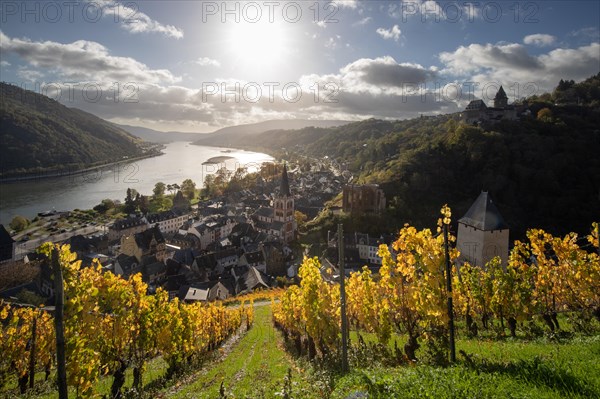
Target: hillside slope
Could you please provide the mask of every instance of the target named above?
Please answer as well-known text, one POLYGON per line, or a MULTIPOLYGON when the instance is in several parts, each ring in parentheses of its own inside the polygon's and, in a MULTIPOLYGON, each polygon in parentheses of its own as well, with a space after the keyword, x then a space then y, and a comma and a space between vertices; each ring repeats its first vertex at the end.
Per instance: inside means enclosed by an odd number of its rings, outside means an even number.
POLYGON ((472 127, 460 122, 459 114, 424 117, 400 121, 367 120, 333 128, 308 128, 291 131, 271 131, 240 140, 239 145, 276 154, 303 154, 319 159, 327 156, 352 171, 357 182, 381 183, 391 209, 383 220, 389 224, 373 226, 380 230, 393 231, 407 222, 420 227, 432 226, 436 222, 439 208, 446 202, 452 207, 455 220, 463 216, 482 189, 490 192, 511 229, 512 237, 521 237, 526 227, 541 227, 558 234, 574 231, 587 234, 592 222, 598 219, 600 202, 600 75, 574 85, 574 90, 584 91, 578 98, 587 98, 586 102, 555 104, 555 99, 549 94, 530 99, 527 105, 531 115, 520 120, 472 127), (551 116, 538 117, 538 111, 548 108, 543 114, 551 116))
POLYGON ((148 128, 138 126, 115 124, 118 127, 133 135, 142 139, 145 141, 157 143, 168 143, 180 141, 191 142, 203 137, 203 133, 191 133, 174 131, 164 132, 148 128))
POLYGON ((272 120, 256 123, 232 126, 220 129, 212 133, 206 134, 199 138, 194 144, 203 145, 229 147, 237 147, 241 145, 246 146, 254 142, 254 138, 266 132, 294 131, 296 129, 302 129, 311 127, 320 128, 327 128, 341 126, 350 123, 346 121, 334 120, 319 120, 292 119, 288 120, 272 120))
POLYGON ((73 170, 121 160, 125 157, 142 156, 141 140, 110 123, 93 115, 77 109, 67 107, 54 100, 40 94, 24 90, 16 86, 0 83, 0 138, 1 148, 0 176, 5 177, 28 173, 46 172, 64 170, 73 170))

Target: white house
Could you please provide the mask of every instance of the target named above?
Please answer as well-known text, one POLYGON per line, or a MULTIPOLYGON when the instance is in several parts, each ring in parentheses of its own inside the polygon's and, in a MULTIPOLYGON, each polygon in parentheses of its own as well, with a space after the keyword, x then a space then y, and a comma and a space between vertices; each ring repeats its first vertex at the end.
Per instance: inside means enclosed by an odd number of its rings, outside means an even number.
POLYGON ((174 234, 178 232, 180 227, 189 219, 191 215, 187 212, 175 211, 166 211, 155 214, 150 214, 145 217, 149 225, 153 225, 158 224, 160 229, 163 234, 174 234))

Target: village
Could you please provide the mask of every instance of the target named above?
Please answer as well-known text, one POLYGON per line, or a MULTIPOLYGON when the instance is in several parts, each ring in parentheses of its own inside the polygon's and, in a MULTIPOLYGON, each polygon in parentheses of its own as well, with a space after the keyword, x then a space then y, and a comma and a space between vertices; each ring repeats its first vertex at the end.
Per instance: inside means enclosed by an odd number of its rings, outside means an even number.
MULTIPOLYGON (((90 266, 96 258, 103 269, 126 278, 140 272, 151 293, 162 287, 170 296, 187 302, 221 300, 258 289, 266 289, 291 283, 296 276, 305 251, 298 243, 298 228, 295 214, 298 210, 312 219, 322 211, 326 202, 343 192, 343 207, 336 212, 362 213, 379 212, 385 210, 385 197, 378 185, 350 185, 346 177, 335 168, 325 168, 320 165, 311 171, 290 170, 284 165, 282 174, 268 182, 259 178, 251 188, 212 200, 203 201, 192 207, 180 191, 174 196, 172 209, 158 213, 134 214, 105 226, 95 223, 71 233, 63 231, 37 239, 36 243, 47 241, 69 244, 84 267, 90 266)), ((47 299, 55 293, 50 270, 43 256, 25 248, 34 248, 34 242, 15 241, 2 225, 0 229, 1 252, 0 275, 3 281, 22 280, 32 276, 30 280, 0 291, 0 297, 15 300, 23 290, 47 299)), ((382 263, 376 252, 381 240, 357 232, 352 235, 354 246, 347 253, 347 262, 356 269, 366 265, 376 267, 382 263)), ((334 268, 337 263, 337 252, 333 250, 325 262, 326 266, 334 268)), ((49 220, 65 216, 64 212, 43 214, 49 220)), ((333 236, 329 246, 335 247, 333 236)), ((390 236, 385 238, 388 244, 392 241, 390 236)))
MULTIPOLYGON (((269 181, 258 180, 253 189, 246 189, 216 200, 204 201, 193 207, 179 190, 174 197, 172 210, 156 213, 132 214, 109 225, 107 231, 92 229, 93 234, 77 234, 61 240, 65 233, 47 237, 45 241, 68 243, 84 267, 90 267, 96 258, 103 270, 127 278, 137 273, 141 274, 151 293, 160 288, 168 292, 169 296, 187 302, 222 300, 259 289, 283 286, 293 283, 306 250, 299 244, 296 212, 301 211, 312 219, 322 211, 326 202, 341 192, 342 198, 341 206, 332 208, 334 212, 355 215, 381 214, 386 208, 385 193, 375 184, 353 185, 334 168, 299 173, 299 167, 289 171, 284 163, 281 175, 269 181)), ((466 215, 459 220, 458 243, 462 259, 483 265, 495 256, 500 256, 504 263, 508 256, 508 228, 487 192, 482 192, 466 215)), ((0 297, 11 300, 19 299, 19 293, 28 292, 42 298, 51 298, 54 293, 51 271, 44 256, 33 252, 17 254, 19 243, 12 239, 4 226, 0 226, 1 255, 0 276, 4 281, 27 279, 28 272, 31 279, 0 291, 0 297)), ((347 274, 367 266, 376 274, 382 262, 378 254, 379 245, 384 244, 390 248, 395 237, 391 234, 374 237, 357 231, 344 232, 344 260, 347 274)), ((329 231, 322 259, 322 275, 331 282, 338 278, 338 237, 336 231, 329 231)))
MULTIPOLYGON (((51 298, 55 292, 50 269, 44 256, 34 251, 42 242, 67 243, 85 267, 91 266, 95 258, 104 270, 126 278, 140 272, 151 293, 162 287, 172 297, 188 302, 220 300, 257 290, 294 283, 303 257, 309 254, 308 248, 300 243, 297 214, 311 221, 323 211, 354 216, 382 215, 386 208, 385 192, 376 184, 354 184, 353 177, 341 166, 334 163, 313 160, 302 167, 300 161, 290 171, 284 162, 281 174, 265 180, 259 174, 249 187, 193 204, 179 189, 173 197, 171 209, 153 213, 136 212, 107 224, 93 221, 69 232, 50 227, 52 233, 33 240, 14 240, 4 226, 0 225, 0 298, 16 301, 23 292, 33 294, 35 298, 51 298), (337 205, 325 205, 334 198, 342 199, 337 205)), ((482 192, 465 215, 459 220, 456 245, 461 254, 458 265, 466 261, 482 265, 498 255, 506 265, 509 247, 509 228, 487 192, 482 192)), ((384 244, 393 252, 392 243, 396 237, 391 233, 374 236, 358 231, 345 231, 343 236, 345 269, 347 274, 367 266, 376 274, 382 262, 378 254, 379 245, 384 244)), ((461 116, 464 121, 472 124, 515 117, 514 106, 508 106, 505 93, 501 86, 494 101, 495 108, 486 108, 484 103, 471 102, 461 116), (488 110, 498 110, 491 118, 488 110)), ((332 281, 339 278, 338 239, 337 232, 328 230, 326 243, 320 243, 323 278, 332 281)), ((38 215, 48 220, 47 226, 55 225, 54 219, 67 216, 70 212, 46 212, 38 215)))

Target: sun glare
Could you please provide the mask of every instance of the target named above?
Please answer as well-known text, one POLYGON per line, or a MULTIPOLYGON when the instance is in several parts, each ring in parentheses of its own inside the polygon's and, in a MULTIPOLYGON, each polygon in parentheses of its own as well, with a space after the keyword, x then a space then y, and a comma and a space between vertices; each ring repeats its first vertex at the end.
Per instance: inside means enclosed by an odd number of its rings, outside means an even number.
POLYGON ((241 22, 234 25, 230 31, 229 50, 232 54, 232 58, 238 63, 246 67, 266 68, 274 66, 280 62, 285 55, 286 51, 285 37, 286 33, 280 24, 276 23, 263 22, 255 23, 241 22))

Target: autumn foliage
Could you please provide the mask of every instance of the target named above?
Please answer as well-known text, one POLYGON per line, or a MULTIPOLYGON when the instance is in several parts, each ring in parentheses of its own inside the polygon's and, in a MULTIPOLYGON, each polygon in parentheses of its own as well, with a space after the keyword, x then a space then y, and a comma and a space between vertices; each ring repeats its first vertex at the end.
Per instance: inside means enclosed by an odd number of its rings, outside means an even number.
MULTIPOLYGON (((195 364, 237 330, 245 318, 248 328, 252 324, 253 310, 242 305, 238 308, 226 308, 219 304, 184 304, 175 299, 169 300, 167 292, 160 289, 152 296, 147 293, 148 288, 139 274, 124 279, 109 272, 103 272, 99 264, 83 269, 67 246, 62 246, 59 255, 64 277, 65 305, 64 317, 68 384, 75 388, 78 397, 89 397, 95 395, 95 383, 102 376, 113 376, 111 397, 118 397, 125 381, 125 370, 133 368, 134 388, 141 389, 144 368, 147 361, 161 355, 169 365, 168 373, 173 374, 187 366, 195 364)), ((36 351, 36 368, 50 369, 53 365, 55 354, 54 327, 51 314, 36 308, 16 308, 6 303, 0 303, 0 346, 3 355, 0 359, 0 376, 14 375, 26 383, 30 357, 32 320, 37 317, 36 351)), ((52 250, 52 244, 46 244, 40 249, 47 254, 52 250)))
MULTIPOLYGON (((514 337, 519 323, 540 318, 552 332, 559 329, 557 312, 569 311, 589 320, 594 316, 600 320, 600 272, 597 227, 594 223, 591 235, 584 239, 592 250, 587 250, 578 244, 583 241, 573 232, 562 238, 553 236, 541 230, 530 230, 527 235, 528 242, 516 242, 505 267, 497 257, 482 268, 465 263, 460 268, 460 273, 453 267, 452 282, 455 317, 465 320, 467 334, 474 337, 480 328, 488 329, 495 320, 503 331, 507 327, 514 337)), ((386 345, 394 335, 407 337, 404 347, 404 360, 416 361, 421 342, 426 344, 427 354, 437 362, 443 362, 447 358, 448 322, 444 243, 441 227, 450 223, 450 209, 444 206, 436 235, 428 229, 420 231, 408 225, 401 229, 397 240, 389 248, 383 244, 378 251, 383 263, 376 276, 366 266, 346 279, 347 315, 353 329, 375 334, 380 343, 386 345)), ((339 285, 323 280, 319 260, 305 258, 299 272, 301 280, 300 286, 291 287, 282 295, 280 303, 273 303, 274 322, 283 332, 285 337, 290 337, 297 342, 297 349, 301 354, 307 341, 309 357, 315 356, 311 343, 316 343, 323 354, 339 348, 341 320, 339 308, 339 285)), ((453 265, 459 256, 457 249, 449 249, 450 260, 453 265)), ((449 243, 456 239, 450 235, 449 243)))

